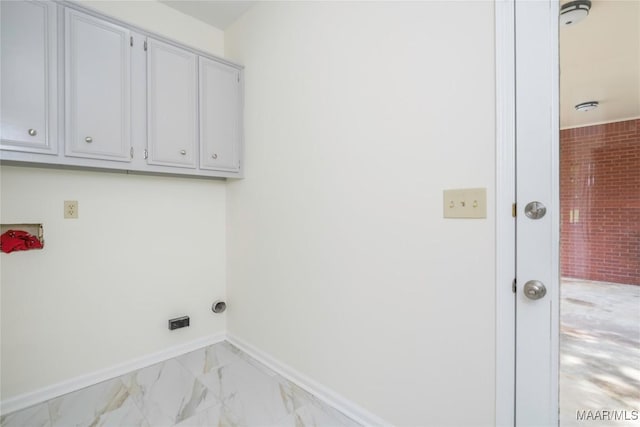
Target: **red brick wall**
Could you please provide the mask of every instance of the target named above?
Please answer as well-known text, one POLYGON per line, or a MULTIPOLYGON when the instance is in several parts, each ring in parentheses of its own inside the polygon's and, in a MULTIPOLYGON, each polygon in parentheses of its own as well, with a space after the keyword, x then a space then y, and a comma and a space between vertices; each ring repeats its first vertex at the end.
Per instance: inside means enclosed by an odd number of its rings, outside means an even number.
POLYGON ((561 276, 601 281, 640 285, 640 119, 621 122, 562 130, 560 136, 561 240, 561 276), (578 211, 577 221, 572 212, 578 211))

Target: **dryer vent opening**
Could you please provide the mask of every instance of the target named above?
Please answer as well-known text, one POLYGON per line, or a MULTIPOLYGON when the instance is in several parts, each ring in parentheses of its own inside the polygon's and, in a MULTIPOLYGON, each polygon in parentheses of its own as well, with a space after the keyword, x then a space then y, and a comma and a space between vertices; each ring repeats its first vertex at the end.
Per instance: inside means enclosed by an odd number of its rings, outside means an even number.
POLYGON ((218 300, 220 301, 215 301, 212 305, 212 311, 217 314, 223 313, 226 309, 226 302, 222 301, 218 300))

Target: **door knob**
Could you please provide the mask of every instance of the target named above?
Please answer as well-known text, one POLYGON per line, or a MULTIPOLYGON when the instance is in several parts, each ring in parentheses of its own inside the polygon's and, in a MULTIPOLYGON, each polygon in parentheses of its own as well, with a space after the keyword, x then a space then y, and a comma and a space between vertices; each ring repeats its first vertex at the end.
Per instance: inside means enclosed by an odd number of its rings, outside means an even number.
POLYGON ((34 136, 37 135, 37 131, 34 129, 30 129, 29 128, 28 133, 30 136, 34 136))
POLYGON ((186 153, 186 150, 180 150, 180 154, 182 155, 186 155, 187 151, 186 153))
POLYGON ((92 137, 91 136, 87 136, 86 138, 85 136, 85 142, 88 143, 92 143, 93 141, 92 137))
POLYGON ((531 280, 526 282, 524 286, 524 293, 526 297, 533 300, 537 300, 543 298, 546 294, 546 288, 542 282, 535 280, 531 280))

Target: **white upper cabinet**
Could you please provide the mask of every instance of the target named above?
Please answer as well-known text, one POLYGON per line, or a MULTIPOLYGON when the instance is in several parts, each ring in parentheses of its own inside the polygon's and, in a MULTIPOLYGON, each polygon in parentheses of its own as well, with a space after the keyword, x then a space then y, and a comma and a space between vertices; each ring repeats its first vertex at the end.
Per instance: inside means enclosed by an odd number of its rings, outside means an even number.
POLYGON ((242 178, 245 170, 241 166, 243 151, 242 115, 243 77, 242 67, 83 7, 82 2, 39 0, 0 0, 0 161, 133 171, 144 173, 170 174, 212 177, 242 178))
POLYGON ((65 11, 65 54, 66 78, 65 103, 66 129, 65 154, 69 156, 117 161, 131 161, 131 113, 131 60, 130 31, 125 28, 68 8, 65 11))
POLYGON ((200 120, 200 168, 210 170, 239 171, 240 149, 241 114, 240 103, 240 71, 236 68, 201 57, 199 57, 199 72, 200 94, 199 106, 200 120))
POLYGON ((148 152, 150 164, 188 168, 196 168, 198 152, 197 105, 197 80, 196 55, 186 50, 149 38, 147 50, 147 80, 148 152))
POLYGON ((0 59, 1 68, 0 109, 0 149, 35 153, 56 154, 58 150, 57 139, 57 42, 56 15, 57 7, 55 3, 36 1, 0 1, 1 30, 0 59))

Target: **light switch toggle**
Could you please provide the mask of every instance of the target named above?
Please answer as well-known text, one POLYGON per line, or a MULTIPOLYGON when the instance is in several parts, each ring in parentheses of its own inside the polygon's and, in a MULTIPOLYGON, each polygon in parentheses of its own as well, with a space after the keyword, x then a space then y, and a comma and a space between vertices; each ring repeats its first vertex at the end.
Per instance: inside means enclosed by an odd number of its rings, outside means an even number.
POLYGON ((444 198, 443 203, 443 216, 446 218, 486 218, 486 188, 471 188, 469 189, 458 189, 444 190, 443 194, 444 198))

